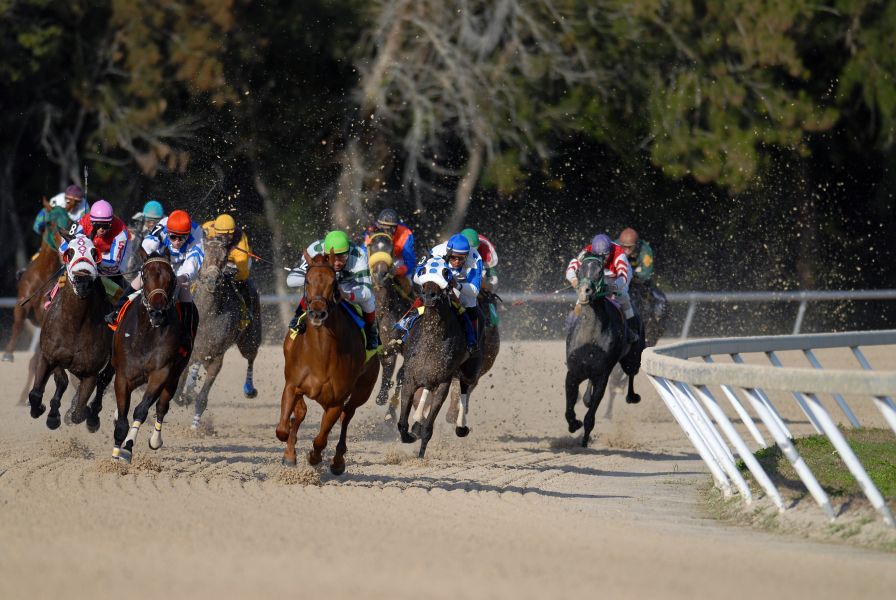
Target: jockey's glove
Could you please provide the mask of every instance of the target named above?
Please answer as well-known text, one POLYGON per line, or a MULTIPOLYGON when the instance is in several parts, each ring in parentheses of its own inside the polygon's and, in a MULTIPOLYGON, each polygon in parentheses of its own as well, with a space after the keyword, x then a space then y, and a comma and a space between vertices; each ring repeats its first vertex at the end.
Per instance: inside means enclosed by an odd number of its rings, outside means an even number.
POLYGON ((238 270, 237 265, 231 262, 228 262, 223 269, 223 275, 231 277, 237 274, 238 270))

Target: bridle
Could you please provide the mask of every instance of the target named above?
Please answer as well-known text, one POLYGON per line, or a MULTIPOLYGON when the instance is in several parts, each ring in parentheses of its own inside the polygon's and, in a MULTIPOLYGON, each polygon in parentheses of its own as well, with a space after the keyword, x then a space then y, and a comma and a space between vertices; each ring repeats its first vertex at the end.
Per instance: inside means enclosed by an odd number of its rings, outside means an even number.
POLYGON ((324 319, 328 316, 329 310, 338 302, 338 288, 337 273, 334 267, 328 263, 320 263, 316 264, 308 263, 308 267, 306 271, 306 283, 307 277, 311 270, 317 268, 322 268, 327 269, 332 272, 334 276, 333 281, 333 288, 330 299, 322 295, 308 296, 308 287, 306 284, 303 291, 303 299, 306 310, 311 311, 311 303, 319 302, 323 302, 327 310, 324 319))
POLYGON ((582 274, 579 278, 579 288, 584 281, 590 283, 595 290, 589 301, 593 302, 607 296, 608 292, 603 277, 603 262, 600 258, 588 256, 583 260, 579 272, 582 273, 585 264, 593 261, 599 263, 598 278, 587 277, 582 274))
MULTIPOLYGON (((176 277, 172 277, 172 282, 171 289, 167 290, 160 288, 154 288, 147 293, 147 288, 144 284, 141 294, 141 302, 150 315, 153 327, 158 327, 161 323, 157 325, 153 321, 151 316, 159 314, 164 315, 174 304, 176 297, 177 281, 176 277), (157 294, 161 294, 165 302, 164 308, 160 309, 152 308, 151 301, 157 294)), ((145 270, 146 266, 152 263, 159 262, 164 263, 170 267, 170 262, 166 259, 162 257, 152 257, 145 261, 140 271, 141 277, 145 284, 145 270)))

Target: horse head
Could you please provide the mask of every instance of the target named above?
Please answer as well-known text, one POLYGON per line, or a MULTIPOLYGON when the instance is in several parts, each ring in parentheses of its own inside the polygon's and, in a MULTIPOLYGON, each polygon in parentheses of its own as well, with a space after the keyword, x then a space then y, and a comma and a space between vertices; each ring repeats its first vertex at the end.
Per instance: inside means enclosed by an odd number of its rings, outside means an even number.
POLYGON ((228 253, 226 246, 223 241, 217 238, 211 238, 205 241, 204 253, 205 254, 199 275, 199 284, 209 292, 213 292, 218 285, 224 272, 227 261, 228 253))
POLYGON ((149 316, 150 322, 153 327, 158 327, 166 322, 168 312, 175 302, 177 294, 177 279, 166 252, 162 254, 153 253, 147 257, 141 270, 143 285, 141 296, 141 301, 149 316))
POLYGON ((422 286, 422 290, 421 297, 425 307, 435 307, 441 299, 448 299, 448 295, 453 277, 449 268, 445 260, 439 257, 434 257, 427 260, 424 264, 419 267, 415 276, 415 282, 422 286))
POLYGON ((586 305, 606 296, 607 292, 603 277, 604 270, 603 265, 603 261, 595 257, 587 257, 582 262, 578 272, 578 284, 577 291, 579 304, 586 305))
POLYGON ((99 253, 88 236, 80 234, 71 240, 63 256, 68 280, 70 281, 73 290, 78 297, 83 298, 88 296, 93 283, 98 275, 97 263, 100 259, 99 253))
POLYGON ((332 265, 334 256, 331 250, 330 256, 320 254, 312 258, 305 252, 305 259, 308 265, 304 290, 305 300, 310 324, 314 326, 320 326, 326 319, 338 300, 338 288, 336 272, 332 265))
POLYGON ((370 238, 367 246, 369 258, 368 261, 374 288, 381 288, 385 286, 393 274, 394 261, 392 255, 392 238, 387 234, 380 232, 376 232, 370 238))

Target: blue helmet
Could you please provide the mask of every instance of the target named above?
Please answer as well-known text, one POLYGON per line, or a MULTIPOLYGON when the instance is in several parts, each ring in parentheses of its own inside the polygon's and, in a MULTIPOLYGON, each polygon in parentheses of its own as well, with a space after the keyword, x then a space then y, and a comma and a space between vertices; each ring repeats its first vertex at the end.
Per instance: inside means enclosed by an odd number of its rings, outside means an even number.
POLYGON ((598 256, 605 256, 610 253, 611 247, 611 240, 607 234, 599 234, 594 236, 591 243, 591 253, 598 256))
POLYGON ((149 200, 144 206, 142 211, 144 218, 155 219, 161 219, 164 215, 164 209, 160 202, 153 200, 149 200))
POLYGON ((469 242, 465 236, 461 234, 455 234, 448 240, 447 247, 448 254, 461 255, 467 255, 470 251, 470 246, 469 242))

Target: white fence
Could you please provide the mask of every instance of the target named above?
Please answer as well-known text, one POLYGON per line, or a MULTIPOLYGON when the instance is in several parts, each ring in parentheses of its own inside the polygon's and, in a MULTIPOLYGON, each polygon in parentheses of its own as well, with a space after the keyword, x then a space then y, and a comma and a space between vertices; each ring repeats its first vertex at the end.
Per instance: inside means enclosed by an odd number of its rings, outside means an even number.
POLYGON ((818 394, 831 394, 847 422, 856 429, 862 426, 843 396, 864 396, 877 407, 889 427, 896 433, 896 371, 874 371, 860 347, 874 345, 896 345, 896 330, 883 331, 700 340, 647 349, 643 359, 643 370, 710 470, 717 487, 727 496, 738 490, 747 504, 752 501, 752 491, 736 466, 734 455, 739 456, 762 489, 781 510, 785 508, 780 493, 755 458, 745 439, 710 390, 709 386, 718 387, 758 449, 770 445, 756 424, 758 420, 789 461, 815 500, 833 521, 835 514, 829 498, 792 443, 793 435, 766 390, 789 392, 816 432, 828 438, 871 503, 888 525, 896 526, 890 508, 839 430, 835 421, 819 400, 818 394), (814 353, 815 349, 848 347, 862 369, 824 369, 814 353), (801 350, 811 368, 784 368, 776 352, 801 350), (771 366, 744 365, 743 353, 764 353, 771 366), (735 364, 719 364, 713 360, 720 355, 729 355, 735 364), (740 400, 745 397, 752 415, 740 400), (693 361, 689 358, 701 358, 703 363, 693 361))

